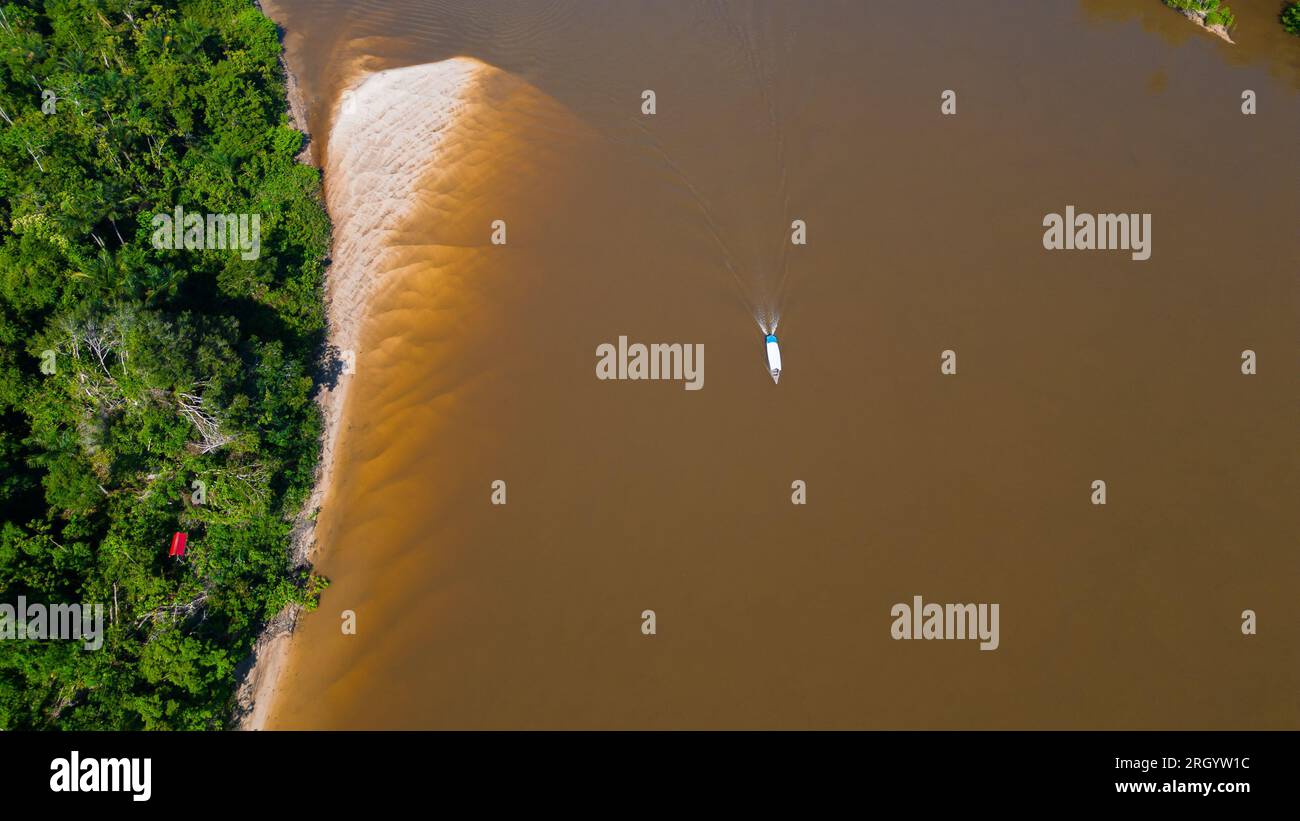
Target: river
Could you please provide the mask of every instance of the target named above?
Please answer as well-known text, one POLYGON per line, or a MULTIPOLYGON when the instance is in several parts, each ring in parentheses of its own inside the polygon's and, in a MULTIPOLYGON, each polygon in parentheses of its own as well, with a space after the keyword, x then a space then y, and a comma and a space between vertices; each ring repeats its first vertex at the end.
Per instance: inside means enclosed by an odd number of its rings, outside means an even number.
MULTIPOLYGON (((367 73, 462 59, 475 73, 461 122, 443 135, 373 270, 333 473, 319 520, 317 566, 332 584, 296 632, 270 728, 1300 728, 1300 436, 1300 297, 1295 139, 1300 130, 1300 40, 1281 31, 1274 2, 1233 2, 1240 24, 1232 47, 1152 2, 833 3, 275 0, 264 5, 285 31, 288 60, 303 87, 317 156, 328 156, 339 96, 367 73), (1000 647, 987 653, 970 641, 894 641, 891 606, 924 600, 1000 604, 1000 647), (1071 205, 1084 212, 1151 213, 1151 259, 1119 251, 1045 251, 1042 219, 1071 205), (599 381, 595 349, 618 340, 704 345, 703 389, 672 381, 599 381), (777 315, 785 369, 778 386, 767 376, 755 313, 777 315), (1258 114, 1241 114, 1242 90, 1256 92, 1258 114), (1258 374, 1241 374, 1244 349, 1257 352, 1258 374), (1257 612, 1258 635, 1241 634, 1245 609, 1257 612), (805 222, 807 245, 790 243, 792 221, 805 222), (939 372, 944 350, 956 352, 956 375, 939 372), (943 91, 955 91, 956 115, 940 113, 943 91), (1092 504, 1094 480, 1107 482, 1106 505, 1092 504), (508 227, 504 246, 489 240, 496 219, 508 227), (793 482, 805 482, 807 504, 792 504, 793 482), (643 611, 655 611, 655 635, 643 634, 643 611), (496 481, 505 482, 506 505, 491 503, 496 481)), ((338 197, 344 172, 326 171, 336 229, 370 189, 338 197)))

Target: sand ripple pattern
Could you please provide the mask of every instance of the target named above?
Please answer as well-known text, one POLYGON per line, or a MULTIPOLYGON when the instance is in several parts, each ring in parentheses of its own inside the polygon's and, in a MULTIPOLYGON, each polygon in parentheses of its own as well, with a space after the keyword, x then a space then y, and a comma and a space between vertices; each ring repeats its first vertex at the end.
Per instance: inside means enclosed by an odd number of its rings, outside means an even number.
POLYGON ((366 299, 380 282, 390 241, 411 213, 416 189, 430 167, 437 164, 442 145, 458 113, 466 106, 466 91, 483 64, 465 57, 441 62, 384 71, 369 75, 340 97, 332 129, 327 170, 329 211, 334 221, 336 241, 330 279, 330 311, 338 345, 345 348, 356 341, 356 331, 366 299))

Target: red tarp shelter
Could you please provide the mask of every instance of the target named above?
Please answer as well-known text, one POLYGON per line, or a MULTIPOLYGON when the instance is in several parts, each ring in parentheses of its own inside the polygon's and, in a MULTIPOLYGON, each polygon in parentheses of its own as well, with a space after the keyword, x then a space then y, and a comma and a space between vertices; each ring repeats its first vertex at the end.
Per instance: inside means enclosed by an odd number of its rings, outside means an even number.
POLYGON ((172 538, 168 556, 183 556, 186 548, 188 534, 183 532, 175 532, 172 538))

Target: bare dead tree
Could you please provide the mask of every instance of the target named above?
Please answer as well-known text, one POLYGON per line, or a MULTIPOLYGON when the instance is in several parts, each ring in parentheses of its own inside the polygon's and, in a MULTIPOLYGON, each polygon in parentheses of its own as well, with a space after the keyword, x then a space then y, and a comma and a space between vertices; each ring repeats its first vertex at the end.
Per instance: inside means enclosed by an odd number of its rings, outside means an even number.
POLYGON ((132 0, 123 11, 123 14, 125 18, 130 24, 133 30, 138 32, 139 30, 134 14, 134 10, 135 2, 132 0))
MULTIPOLYGON (((39 157, 29 142, 23 137, 24 146, 37 165, 39 170, 43 173, 44 169, 39 157)), ((8 125, 12 127, 14 123, 3 107, 0 107, 0 116, 8 125)))
POLYGON ((252 463, 225 468, 219 468, 208 471, 207 475, 215 477, 227 477, 240 483, 245 489, 248 496, 260 503, 265 501, 266 497, 265 487, 268 477, 266 469, 261 463, 252 463))
POLYGON ((177 392, 178 410, 198 431, 201 438, 199 442, 192 443, 199 453, 206 454, 217 450, 233 441, 234 437, 221 431, 219 419, 205 407, 203 399, 200 395, 184 392, 177 392))
POLYGON ((144 614, 137 622, 136 629, 140 628, 147 622, 156 622, 161 619, 169 617, 172 619, 187 618, 199 611, 205 606, 208 596, 207 592, 205 591, 191 601, 183 603, 173 603, 161 606, 144 614))
POLYGON ((43 173, 44 169, 39 157, 32 148, 31 145, 24 140, 25 146, 29 154, 33 159, 37 165, 39 170, 43 173))
POLYGON ((127 401, 112 369, 115 364, 121 371, 126 360, 125 337, 119 318, 111 317, 102 323, 92 319, 83 323, 78 323, 66 316, 61 322, 59 329, 65 337, 64 347, 73 360, 78 363, 88 359, 93 363, 90 368, 78 367, 75 371, 76 382, 81 392, 102 411, 110 412, 126 405, 127 401))

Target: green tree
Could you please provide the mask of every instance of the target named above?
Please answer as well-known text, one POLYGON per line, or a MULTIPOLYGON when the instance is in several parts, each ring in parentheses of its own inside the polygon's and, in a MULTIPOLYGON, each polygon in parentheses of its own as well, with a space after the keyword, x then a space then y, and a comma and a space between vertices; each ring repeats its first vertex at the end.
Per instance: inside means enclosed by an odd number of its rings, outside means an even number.
POLYGON ((1288 4, 1281 13, 1281 21, 1285 30, 1295 35, 1300 36, 1300 2, 1288 4))
POLYGON ((313 398, 324 329, 322 276, 329 235, 317 171, 294 161, 303 137, 288 125, 276 27, 246 0, 43 0, 0 2, 0 410, 0 601, 99 603, 107 608, 105 645, 92 653, 71 642, 0 641, 0 728, 219 728, 229 719, 235 666, 246 657, 261 626, 288 603, 311 606, 323 582, 288 563, 292 520, 311 490, 322 424, 313 398), (261 256, 247 261, 235 253, 156 248, 151 241, 154 214, 193 213, 261 215, 261 256), (170 535, 179 529, 189 533, 189 550, 180 560, 165 555, 170 535), (41 111, 42 88, 56 91, 56 112, 41 111), (208 498, 195 505, 190 483, 204 480, 208 498), (49 353, 57 367, 41 372, 49 353))

